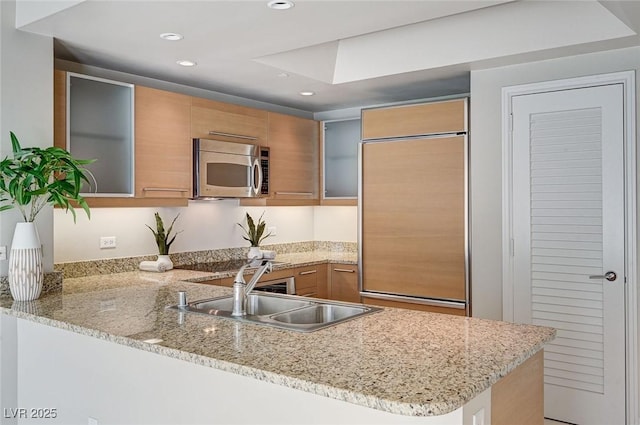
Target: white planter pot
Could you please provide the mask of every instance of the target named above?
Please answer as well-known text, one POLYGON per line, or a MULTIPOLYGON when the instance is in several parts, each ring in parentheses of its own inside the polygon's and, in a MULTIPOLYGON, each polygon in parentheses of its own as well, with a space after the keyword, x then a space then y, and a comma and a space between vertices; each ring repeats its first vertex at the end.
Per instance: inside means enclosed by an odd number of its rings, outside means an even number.
POLYGON ((8 277, 10 289, 13 298, 17 301, 29 301, 37 299, 41 294, 43 283, 43 274, 42 249, 35 223, 29 222, 25 223, 17 223, 15 229, 9 259, 8 277))
POLYGON ((249 259, 261 259, 262 257, 262 252, 260 248, 261 247, 250 247, 247 257, 249 259))
POLYGON ((158 255, 157 264, 165 271, 167 271, 173 269, 173 264, 171 260, 169 255, 158 255))

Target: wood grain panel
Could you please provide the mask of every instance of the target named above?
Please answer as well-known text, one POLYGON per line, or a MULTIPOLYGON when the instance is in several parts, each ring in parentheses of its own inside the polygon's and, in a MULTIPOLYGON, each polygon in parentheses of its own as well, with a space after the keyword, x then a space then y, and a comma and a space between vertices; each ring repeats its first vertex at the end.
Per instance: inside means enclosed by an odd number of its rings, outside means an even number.
POLYGON ((318 271, 316 266, 308 266, 306 267, 300 267, 295 269, 295 279, 296 293, 299 295, 304 295, 311 292, 316 293, 317 291, 317 275, 318 271))
POLYGON ((363 288, 370 291, 446 299, 465 300, 465 202, 464 137, 417 139, 379 143, 368 143, 363 146, 363 212, 362 251, 363 271, 363 288))
POLYGON ((318 205, 319 198, 319 122, 294 116, 274 113, 269 112, 268 139, 268 145, 270 149, 270 199, 277 200, 285 200, 302 201, 307 205, 318 205))
POLYGON ((192 194, 192 143, 190 135, 191 119, 191 97, 185 95, 139 86, 135 87, 135 132, 136 136, 135 147, 135 196, 141 198, 189 198, 192 194), (147 190, 149 189, 170 189, 168 190, 147 190))
POLYGON ((54 146, 64 149, 66 149, 66 72, 59 70, 54 70, 54 109, 53 113, 54 119, 54 146))
POLYGON ((357 265, 332 264, 330 267, 331 271, 330 278, 329 294, 329 299, 333 300, 360 303, 360 292, 358 286, 358 280, 357 265))
POLYGON ((188 198, 145 198, 123 197, 86 197, 85 199, 91 208, 103 208, 136 207, 184 207, 188 206, 188 198))
POLYGON ((390 107, 362 110, 362 139, 372 139, 448 133, 467 131, 465 109, 466 99, 456 99, 456 100, 390 107))
POLYGON ((267 141, 267 111, 199 98, 192 98, 192 113, 191 134, 192 138, 212 138, 232 142, 266 145, 267 141), (256 138, 255 140, 247 140, 240 138, 228 137, 208 134, 212 131, 256 138))
POLYGON ((366 297, 362 297, 362 302, 366 304, 385 307, 402 308, 406 309, 424 311, 461 316, 465 316, 465 310, 445 307, 433 306, 413 303, 388 300, 366 297))
POLYGON ((491 425, 509 425, 513 424, 526 425, 543 425, 544 421, 543 351, 541 350, 491 387, 491 425))

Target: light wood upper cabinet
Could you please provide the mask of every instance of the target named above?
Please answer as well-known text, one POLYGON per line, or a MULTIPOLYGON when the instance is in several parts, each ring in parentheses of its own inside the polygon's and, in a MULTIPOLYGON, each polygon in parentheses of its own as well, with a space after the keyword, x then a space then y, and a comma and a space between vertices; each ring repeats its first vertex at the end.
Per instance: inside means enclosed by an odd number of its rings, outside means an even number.
POLYGON ((294 116, 268 112, 268 146, 270 150, 270 193, 268 205, 278 205, 279 201, 286 205, 315 205, 319 203, 319 122, 294 116))
POLYGON ((191 113, 191 138, 205 138, 233 142, 265 145, 267 140, 267 111, 236 105, 200 98, 193 98, 191 113))
POLYGON ((370 139, 389 138, 444 133, 466 132, 466 103, 465 98, 447 101, 369 109, 362 110, 362 139, 370 139))
POLYGON ((136 164, 135 196, 141 198, 179 198, 188 199, 192 193, 192 144, 190 136, 191 125, 191 97, 184 95, 140 86, 136 86, 135 110, 136 114, 135 127, 136 140, 135 144, 136 164))

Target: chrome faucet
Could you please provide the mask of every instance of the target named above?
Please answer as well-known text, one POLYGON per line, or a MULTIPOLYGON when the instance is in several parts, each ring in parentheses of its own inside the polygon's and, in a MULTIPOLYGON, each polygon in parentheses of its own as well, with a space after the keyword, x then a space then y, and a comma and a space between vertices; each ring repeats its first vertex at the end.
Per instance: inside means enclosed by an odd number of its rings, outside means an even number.
POLYGON ((246 268, 253 265, 256 258, 254 257, 239 270, 234 280, 233 289, 233 305, 232 316, 242 316, 246 315, 246 306, 247 296, 254 288, 258 281, 264 274, 272 271, 272 262, 268 260, 262 260, 262 264, 254 273, 248 284, 245 282, 243 274, 246 268))

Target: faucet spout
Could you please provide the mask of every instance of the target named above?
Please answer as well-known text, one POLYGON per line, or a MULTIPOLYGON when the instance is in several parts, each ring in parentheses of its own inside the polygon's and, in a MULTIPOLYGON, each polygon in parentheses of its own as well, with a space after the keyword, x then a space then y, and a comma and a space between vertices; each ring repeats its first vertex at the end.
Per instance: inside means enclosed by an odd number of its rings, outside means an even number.
POLYGON ((265 260, 260 268, 258 268, 250 280, 246 285, 245 292, 245 296, 249 294, 254 288, 260 278, 266 273, 270 273, 272 270, 272 264, 269 260, 265 260))
POLYGON ((262 264, 254 273, 248 284, 245 282, 243 274, 246 268, 252 265, 254 258, 242 267, 238 272, 234 280, 233 291, 233 307, 232 316, 242 316, 246 315, 246 304, 247 296, 254 288, 258 281, 264 274, 272 271, 272 263, 267 260, 263 260, 262 264))

